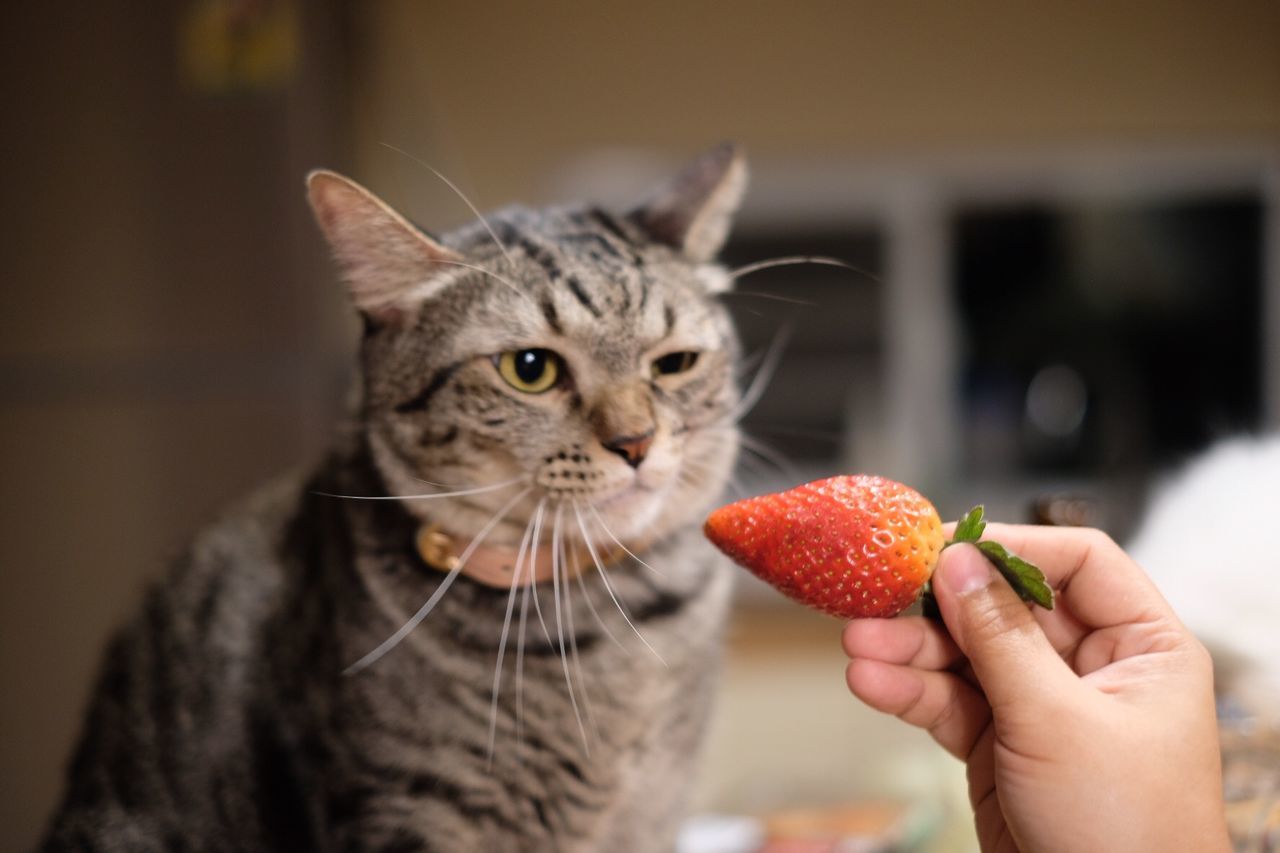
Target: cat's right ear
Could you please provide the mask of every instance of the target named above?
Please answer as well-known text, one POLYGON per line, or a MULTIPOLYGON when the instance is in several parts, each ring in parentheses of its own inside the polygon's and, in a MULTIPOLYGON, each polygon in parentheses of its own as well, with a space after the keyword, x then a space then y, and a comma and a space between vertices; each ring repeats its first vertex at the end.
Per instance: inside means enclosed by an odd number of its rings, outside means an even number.
POLYGON ((643 204, 628 214, 653 240, 679 250, 687 257, 697 262, 711 261, 722 247, 729 233, 732 219, 746 190, 747 172, 745 155, 739 146, 726 142, 707 151, 687 165, 679 174, 662 186, 643 204))
POLYGON ((357 308, 372 321, 385 326, 411 321, 421 303, 447 283, 461 256, 431 239, 371 192, 348 178, 328 170, 315 170, 307 176, 308 198, 315 216, 333 252, 357 308))

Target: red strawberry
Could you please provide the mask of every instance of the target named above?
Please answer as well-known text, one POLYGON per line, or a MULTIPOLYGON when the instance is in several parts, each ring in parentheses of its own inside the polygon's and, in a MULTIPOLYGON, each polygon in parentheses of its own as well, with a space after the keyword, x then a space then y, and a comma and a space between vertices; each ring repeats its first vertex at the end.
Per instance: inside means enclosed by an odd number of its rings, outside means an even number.
MULTIPOLYGON (((927 499, 907 486, 872 474, 824 479, 783 492, 739 501, 712 512, 704 526, 705 535, 726 554, 789 597, 841 618, 886 617, 898 614, 918 598, 930 578, 946 542, 938 513, 927 499)), ((1039 570, 990 541, 977 542, 983 530, 982 507, 977 507, 957 527, 954 541, 974 542, 1024 597, 1052 608, 1052 593, 1039 570)))

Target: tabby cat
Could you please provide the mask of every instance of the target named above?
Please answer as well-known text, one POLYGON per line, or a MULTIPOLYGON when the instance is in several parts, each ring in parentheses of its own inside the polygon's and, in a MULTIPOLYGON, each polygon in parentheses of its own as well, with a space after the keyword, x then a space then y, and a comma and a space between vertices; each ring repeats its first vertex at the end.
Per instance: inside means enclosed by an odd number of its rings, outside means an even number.
POLYGON ((696 525, 721 492, 737 451, 736 336, 720 300, 733 276, 714 262, 746 183, 742 154, 727 144, 704 154, 642 205, 617 216, 595 207, 505 209, 438 239, 425 234, 363 188, 329 171, 309 176, 309 199, 366 326, 360 350, 362 396, 354 428, 315 471, 261 490, 197 536, 165 581, 149 590, 141 614, 111 643, 61 806, 45 843, 47 850, 664 850, 672 847, 708 711, 730 585, 728 569, 702 540, 696 525))

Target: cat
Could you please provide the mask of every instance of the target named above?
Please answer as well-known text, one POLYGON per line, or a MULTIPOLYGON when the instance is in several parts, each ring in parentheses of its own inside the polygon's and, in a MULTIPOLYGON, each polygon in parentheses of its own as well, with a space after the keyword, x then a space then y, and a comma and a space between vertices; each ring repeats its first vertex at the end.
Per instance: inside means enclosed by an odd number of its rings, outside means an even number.
POLYGON ((720 300, 733 276, 715 261, 745 188, 747 166, 740 150, 726 143, 704 154, 640 205, 619 215, 589 206, 542 209, 507 208, 437 239, 417 228, 365 189, 331 171, 309 176, 308 198, 365 326, 359 356, 362 395, 353 427, 316 471, 270 484, 198 534, 164 581, 150 588, 139 616, 111 641, 65 791, 43 846, 47 850, 660 850, 672 848, 711 700, 732 579, 727 565, 703 540, 696 526, 723 490, 738 449, 737 335, 720 300))
POLYGON ((1280 633, 1275 625, 1280 606, 1275 579, 1280 573, 1280 555, 1271 534, 1280 506, 1276 491, 1280 482, 1280 434, 1257 437, 1238 437, 1215 444, 1159 487, 1136 534, 1127 542, 1130 553, 1152 576, 1181 619, 1213 651, 1219 692, 1245 712, 1273 725, 1280 725, 1280 633))

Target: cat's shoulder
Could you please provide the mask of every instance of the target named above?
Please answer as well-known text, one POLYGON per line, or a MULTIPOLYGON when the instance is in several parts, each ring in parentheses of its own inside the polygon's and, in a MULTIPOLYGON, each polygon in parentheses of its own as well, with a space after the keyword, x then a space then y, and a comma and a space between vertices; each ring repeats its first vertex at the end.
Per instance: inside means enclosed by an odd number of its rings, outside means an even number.
POLYGON ((276 545, 298 513, 311 490, 309 472, 297 470, 275 477, 230 503, 192 538, 193 551, 236 549, 270 549, 276 545))
POLYGON ((167 572, 152 584, 152 595, 159 595, 173 608, 224 597, 240 599, 262 598, 280 585, 283 577, 283 556, 287 550, 289 533, 309 491, 309 479, 305 472, 295 471, 275 478, 228 504, 208 522, 194 532, 174 557, 167 572))

